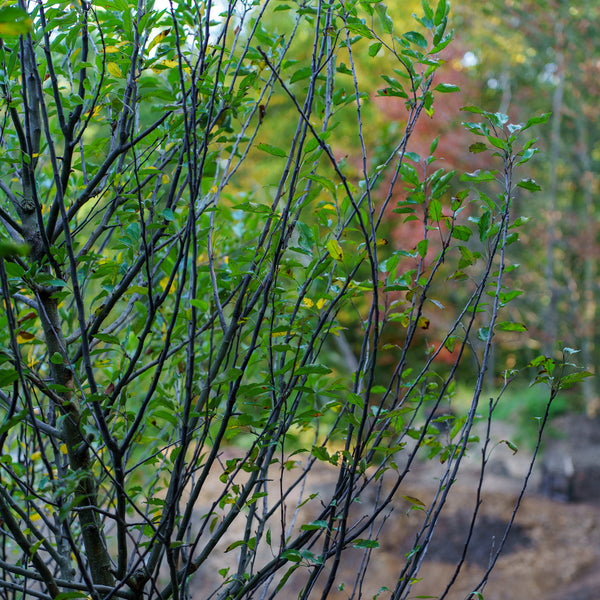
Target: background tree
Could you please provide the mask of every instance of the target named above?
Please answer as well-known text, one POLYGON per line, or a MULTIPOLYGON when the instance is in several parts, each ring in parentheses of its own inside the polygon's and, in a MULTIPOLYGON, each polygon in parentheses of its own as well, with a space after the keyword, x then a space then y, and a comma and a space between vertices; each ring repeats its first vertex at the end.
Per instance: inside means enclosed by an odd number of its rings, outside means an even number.
MULTIPOLYGON (((550 126, 539 130, 539 144, 547 159, 530 164, 530 175, 544 188, 540 194, 523 200, 537 217, 522 233, 524 253, 518 258, 523 267, 522 281, 530 292, 515 303, 514 310, 518 310, 529 325, 530 346, 548 352, 557 338, 582 349, 582 359, 594 373, 598 372, 596 316, 598 303, 596 260, 598 237, 597 213, 593 198, 598 186, 598 166, 595 148, 597 138, 597 71, 599 6, 594 2, 581 2, 576 7, 561 1, 533 2, 502 2, 485 4, 462 3, 455 16, 457 25, 464 33, 464 44, 472 51, 475 64, 469 70, 480 92, 471 91, 485 106, 496 106, 515 120, 523 119, 527 110, 553 113, 550 126)), ((590 415, 597 413, 600 381, 596 375, 585 382, 583 403, 590 415)))
MULTIPOLYGON (((470 443, 495 332, 523 330, 523 325, 499 316, 517 293, 503 284, 516 225, 510 210, 516 188, 537 189, 531 180, 518 181, 515 170, 535 153, 526 131, 547 117, 512 126, 503 115, 477 110, 467 129, 481 138, 470 150, 495 152, 497 171, 464 175, 465 185, 496 185, 494 194, 448 191, 454 173, 435 168, 435 139, 421 156, 407 147, 417 122, 435 111, 435 94, 455 91, 455 86, 433 80, 443 51, 450 42, 448 2, 424 3, 411 31, 398 31, 382 3, 173 3, 161 10, 148 1, 106 0, 98 3, 40 2, 4 9, 1 47, 3 239, 0 275, 3 302, 0 446, 1 589, 7 597, 189 598, 193 576, 218 551, 223 558, 219 584, 201 597, 231 598, 274 597, 296 577, 302 597, 329 596, 345 551, 353 547, 365 552, 351 595, 359 595, 380 529, 418 456, 438 457, 443 467, 432 501, 409 500, 424 516, 413 549, 399 567, 393 598, 408 596, 470 443), (403 99, 406 119, 395 138, 373 152, 365 144, 367 93, 358 77, 356 55, 391 60, 379 95, 403 99), (455 308, 440 344, 432 345, 421 335, 446 309, 432 291, 438 277, 468 293, 463 305, 455 308), (422 236, 407 246, 387 244, 378 232, 391 204, 404 221, 418 223, 422 236), (468 407, 452 407, 457 367, 468 352, 475 373, 468 407), (267 158, 271 173, 267 185, 250 187, 242 167, 255 156, 267 158), (311 472, 317 463, 329 464, 335 483, 331 492, 311 488, 311 472), (368 515, 356 513, 356 501, 375 490, 376 499, 368 515), (282 103, 293 108, 293 127, 277 118, 282 103), (283 29, 263 25, 276 22, 270 11, 288 14, 283 29), (455 351, 449 365, 435 363, 444 349, 455 351), (346 330, 358 340, 356 353, 342 340, 346 330), (402 339, 386 346, 387 331, 400 329, 402 339), (345 115, 343 142, 336 139, 340 116, 345 115), (305 54, 293 53, 301 35, 305 54), (467 205, 472 222, 461 219, 467 205)), ((564 376, 564 366, 541 356, 535 363, 553 396, 578 374, 564 376)), ((484 439, 482 479, 490 452, 484 439)), ((490 571, 472 589, 479 594, 490 571)), ((491 419, 495 403, 484 408, 491 419)))

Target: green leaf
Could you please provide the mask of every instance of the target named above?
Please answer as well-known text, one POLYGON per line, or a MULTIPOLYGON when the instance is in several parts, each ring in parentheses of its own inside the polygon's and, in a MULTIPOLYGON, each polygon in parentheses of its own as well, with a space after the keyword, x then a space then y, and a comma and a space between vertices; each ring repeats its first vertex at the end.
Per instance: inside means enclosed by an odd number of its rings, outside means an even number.
POLYGON ((417 186, 419 185, 419 176, 414 166, 410 164, 403 162, 400 167, 400 171, 402 180, 412 185, 417 186))
POLYGON ((329 368, 324 365, 319 364, 315 363, 315 364, 306 365, 298 368, 294 373, 295 375, 316 374, 328 374, 332 372, 329 368))
POLYGON ((361 395, 354 393, 350 392, 348 395, 348 401, 351 405, 356 406, 360 409, 362 410, 364 407, 364 401, 361 395))
POLYGON ((319 460, 329 462, 331 461, 331 457, 325 448, 320 446, 314 446, 311 450, 312 455, 319 460))
POLYGON ((487 139, 489 143, 495 147, 505 151, 509 150, 508 149, 508 143, 505 141, 496 137, 492 136, 487 136, 487 139))
MULTIPOLYGON (((520 290, 513 290, 506 292, 502 292, 500 293, 500 297, 502 304, 506 304, 515 298, 523 294, 524 293, 520 290)), ((495 292, 490 292, 491 294, 495 294, 495 292)))
POLYGON ((14 369, 10 369, 3 367, 0 371, 0 388, 11 384, 19 379, 18 372, 14 369))
POLYGON ((368 53, 370 57, 374 57, 377 55, 381 48, 383 44, 380 42, 375 42, 369 46, 368 53))
POLYGON ((273 145, 264 143, 257 144, 258 149, 278 157, 287 157, 287 153, 283 150, 273 145))
POLYGON ((497 175, 497 171, 483 171, 477 170, 471 173, 465 173, 460 177, 461 181, 479 182, 492 181, 494 180, 496 175, 497 175))
POLYGON ((10 419, 5 419, 2 423, 0 427, 0 435, 3 434, 9 430, 15 425, 19 423, 27 417, 28 411, 26 408, 14 414, 10 419))
POLYGON ((434 13, 427 0, 421 0, 421 4, 426 18, 432 20, 433 18, 434 13))
POLYGON ((486 238, 490 229, 491 219, 491 212, 486 210, 479 218, 477 222, 478 224, 479 237, 481 241, 484 241, 486 238))
POLYGON ((529 148, 521 151, 518 155, 523 157, 518 163, 517 161, 517 166, 521 165, 529 161, 533 156, 539 152, 540 151, 536 148, 529 148))
POLYGON ((227 369, 216 377, 214 381, 215 384, 220 384, 237 379, 243 375, 243 369, 236 367, 232 367, 227 369))
POLYGON ((89 595, 80 591, 72 591, 70 592, 62 592, 55 596, 53 600, 73 600, 79 598, 85 598, 89 595))
POLYGON ((382 3, 378 3, 375 8, 379 18, 382 28, 385 33, 391 34, 393 31, 393 21, 387 13, 387 7, 382 3))
POLYGON ((388 83, 390 87, 380 91, 381 95, 404 97, 402 98, 408 98, 408 96, 404 90, 400 82, 394 78, 384 74, 385 75, 381 75, 381 78, 388 83))
POLYGON ((517 187, 519 187, 533 192, 536 191, 540 191, 542 188, 532 179, 525 179, 517 183, 517 187))
POLYGON ((459 262, 458 268, 463 269, 474 264, 480 256, 480 254, 471 251, 465 246, 459 246, 459 250, 461 254, 461 258, 459 262))
POLYGON ((507 321, 496 324, 495 330, 505 331, 509 331, 522 332, 527 331, 527 327, 524 324, 516 322, 507 321))
POLYGON ((349 14, 346 20, 346 25, 348 30, 360 36, 365 39, 373 39, 373 34, 366 25, 364 21, 357 17, 349 14))
POLYGON ((445 17, 447 17, 450 7, 450 3, 446 0, 439 0, 435 13, 434 18, 434 23, 437 27, 441 24, 445 17))
POLYGON ((462 111, 478 114, 485 114, 485 111, 476 106, 465 106, 460 109, 462 111))
POLYGON ((439 200, 434 199, 429 202, 429 217, 433 222, 437 222, 441 219, 442 215, 442 206, 439 200))
POLYGON ((573 384, 580 383, 586 379, 586 378, 594 376, 594 374, 586 371, 577 373, 573 373, 565 376, 560 379, 559 386, 560 389, 569 389, 573 384))
POLYGON ((326 529, 328 528, 328 524, 326 521, 322 520, 317 520, 310 523, 302 525, 299 529, 309 531, 311 530, 326 529))
POLYGON ((25 35, 30 31, 33 23, 27 12, 20 8, 16 7, 5 7, 0 10, 0 36, 13 35, 25 35))
POLYGON ((248 544, 243 540, 237 540, 229 545, 225 550, 224 552, 226 553, 231 551, 237 548, 248 544))
POLYGON ((450 93, 460 91, 460 90, 459 86, 453 84, 441 83, 434 88, 437 92, 444 93, 450 93))
POLYGON ((50 359, 50 361, 54 364, 60 365, 63 364, 63 356, 58 352, 54 352, 50 359))
POLYGON ((469 227, 462 225, 458 225, 453 228, 452 233, 452 237, 459 240, 464 241, 468 241, 472 234, 472 232, 469 227))
POLYGON ((473 153, 478 153, 486 151, 488 149, 485 143, 481 142, 477 142, 469 146, 469 151, 473 153))
POLYGON ((435 136, 437 137, 431 142, 429 152, 430 156, 433 155, 438 146, 439 142, 439 136, 435 136))
POLYGON ((518 448, 514 443, 509 440, 505 439, 504 439, 499 442, 499 443, 503 443, 507 445, 510 448, 514 455, 518 452, 518 448))
MULTIPOLYGON (((417 32, 413 31, 409 31, 402 36, 407 39, 412 43, 422 48, 427 48, 427 41, 425 37, 421 34, 417 32)), ((444 84, 439 84, 442 85, 444 84)))
POLYGON ((302 80, 311 76, 313 72, 311 67, 303 67, 295 72, 290 79, 290 83, 292 84, 298 81, 302 80))
POLYGON ((0 258, 14 258, 20 256, 27 256, 30 251, 30 246, 27 244, 23 244, 17 243, 10 241, 0 240, 0 258))
POLYGON ((379 548, 380 544, 377 540, 363 539, 359 538, 354 542, 353 546, 356 548, 370 549, 379 548))
POLYGON ((307 178, 321 185, 327 189, 334 196, 336 191, 335 184, 332 180, 325 177, 319 175, 309 174, 307 178))
POLYGON ((478 329, 477 336, 480 341, 487 342, 489 334, 489 327, 483 327, 478 329))
POLYGON ((293 549, 289 549, 284 551, 281 555, 282 558, 288 560, 292 562, 299 563, 302 559, 302 557, 299 551, 293 549))
POLYGON ((521 130, 527 129, 535 125, 540 124, 546 123, 553 113, 549 112, 543 114, 538 117, 534 117, 528 120, 521 130))
POLYGON ((416 247, 418 254, 422 257, 420 258, 425 258, 428 249, 428 245, 429 239, 425 239, 418 242, 416 247))
POLYGON ((93 337, 101 341, 111 344, 115 344, 119 345, 120 343, 120 339, 116 336, 111 334, 99 333, 94 333, 93 337))

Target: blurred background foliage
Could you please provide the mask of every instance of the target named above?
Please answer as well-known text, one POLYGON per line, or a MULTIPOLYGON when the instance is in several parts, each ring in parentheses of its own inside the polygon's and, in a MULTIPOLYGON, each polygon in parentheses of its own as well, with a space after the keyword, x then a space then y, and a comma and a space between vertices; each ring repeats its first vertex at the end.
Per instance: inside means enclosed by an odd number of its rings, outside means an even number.
MULTIPOLYGON (((594 374, 565 401, 554 405, 553 412, 583 411, 593 418, 600 408, 598 305, 600 294, 598 279, 598 211, 600 140, 598 125, 600 73, 600 7, 594 0, 581 2, 492 0, 484 3, 462 0, 453 4, 451 25, 455 40, 441 53, 445 63, 436 75, 436 81, 457 85, 461 91, 437 96, 430 115, 418 124, 408 149, 426 157, 431 139, 438 136, 437 164, 447 170, 469 171, 492 167, 490 154, 470 154, 473 136, 461 126, 463 105, 473 105, 508 114, 511 122, 524 122, 530 115, 553 112, 549 123, 535 130, 541 154, 525 166, 523 175, 532 178, 543 188, 538 194, 517 196, 515 212, 532 220, 519 229, 520 244, 511 245, 511 261, 520 265, 515 275, 524 293, 509 306, 511 319, 527 324, 527 333, 499 332, 494 359, 496 372, 521 368, 540 352, 550 355, 557 352, 556 340, 581 351, 579 361, 594 374)), ((363 103, 364 119, 373 124, 365 132, 365 140, 373 157, 392 147, 406 122, 407 110, 404 99, 378 94, 386 85, 380 74, 390 72, 389 56, 369 55, 368 40, 363 40, 363 49, 353 55, 365 89, 373 90, 363 103)), ((464 299, 455 287, 440 285, 434 294, 447 310, 434 312, 422 332, 423 350, 437 345, 452 315, 452 306, 461 306, 464 299)), ((529 374, 524 371, 511 392, 504 397, 503 417, 518 413, 524 428, 535 426, 537 388, 528 391, 529 374)), ((291 138, 295 121, 293 108, 283 99, 272 99, 259 140, 268 144, 291 138)), ((422 236, 421 224, 391 212, 398 198, 385 213, 385 236, 391 243, 380 251, 383 260, 395 247, 416 245, 422 236)), ((355 113, 344 109, 343 102, 335 111, 337 140, 348 140, 336 149, 360 175, 360 156, 355 135, 355 113)), ((270 184, 270 159, 257 153, 244 164, 245 184, 259 194, 270 184)), ((400 30, 411 30, 410 13, 421 14, 420 2, 390 2, 387 9, 400 30)), ((273 12, 263 24, 269 31, 286 30, 290 12, 273 12)), ((353 316, 349 313, 340 317, 348 326, 348 339, 352 345, 353 316)), ((471 367, 465 358, 459 378, 468 384, 471 367)), ((293 54, 303 55, 303 33, 297 37, 293 54)), ((450 185, 449 195, 461 189, 457 177, 450 185)), ((488 381, 490 392, 498 389, 502 381, 488 381)), ((398 328, 399 340, 385 339, 386 344, 401 342, 402 330, 398 328)))

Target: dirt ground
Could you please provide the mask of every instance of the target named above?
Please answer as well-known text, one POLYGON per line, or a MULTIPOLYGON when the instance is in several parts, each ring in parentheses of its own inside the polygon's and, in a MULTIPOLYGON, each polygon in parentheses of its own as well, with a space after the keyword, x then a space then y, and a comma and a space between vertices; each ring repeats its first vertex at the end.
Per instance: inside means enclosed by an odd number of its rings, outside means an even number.
MULTIPOLYGON (((557 456, 572 465, 573 471, 569 475, 570 494, 544 485, 543 460, 537 465, 507 542, 483 591, 485 600, 599 600, 600 589, 600 424, 570 416, 554 424, 565 436, 548 440, 545 457, 557 456), (541 495, 541 489, 553 497, 541 495)), ((448 600, 463 600, 479 583, 511 517, 530 458, 526 451, 514 456, 507 446, 501 444, 494 453, 484 488, 483 502, 464 565, 447 596, 448 600)), ((413 585, 409 598, 437 598, 442 594, 460 559, 475 502, 478 462, 466 463, 454 485, 419 574, 420 580, 413 585)), ((393 589, 422 518, 418 511, 406 511, 410 506, 401 496, 408 495, 426 500, 432 493, 435 483, 435 465, 423 463, 411 473, 379 537, 380 547, 373 551, 369 570, 361 592, 355 598, 389 598, 391 593, 382 588, 393 589)), ((349 599, 362 554, 350 550, 343 561, 334 587, 328 597, 332 600, 349 599)), ((195 600, 202 600, 206 597, 201 583, 210 584, 224 557, 215 553, 213 563, 197 575, 195 600)), ((334 483, 335 473, 328 467, 321 465, 311 476, 311 484, 322 491, 334 483)), ((308 572, 304 571, 279 594, 278 600, 292 600, 301 588, 308 572)), ((368 497, 359 508, 367 513, 369 509, 368 497)), ((315 589, 314 598, 321 598, 315 589)))

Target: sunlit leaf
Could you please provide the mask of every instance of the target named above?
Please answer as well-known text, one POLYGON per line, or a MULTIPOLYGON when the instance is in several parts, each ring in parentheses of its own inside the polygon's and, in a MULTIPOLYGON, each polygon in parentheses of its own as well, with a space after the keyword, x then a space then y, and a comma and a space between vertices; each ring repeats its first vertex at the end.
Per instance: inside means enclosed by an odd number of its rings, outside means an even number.
POLYGON ((326 247, 331 257, 335 260, 343 260, 343 251, 338 241, 334 238, 330 238, 326 244, 326 247))
POLYGON ((155 46, 162 42, 169 34, 171 30, 171 28, 169 28, 164 30, 154 37, 148 46, 148 51, 152 50, 155 46))
POLYGON ((122 73, 120 68, 118 64, 113 62, 109 62, 105 65, 107 70, 113 77, 118 78, 122 78, 122 73))
POLYGON ((25 35, 30 31, 33 24, 31 19, 27 13, 23 9, 12 6, 0 8, 0 36, 10 35, 8 36, 25 35))

